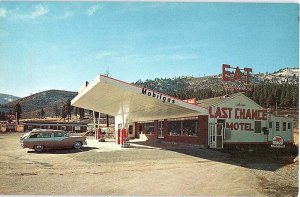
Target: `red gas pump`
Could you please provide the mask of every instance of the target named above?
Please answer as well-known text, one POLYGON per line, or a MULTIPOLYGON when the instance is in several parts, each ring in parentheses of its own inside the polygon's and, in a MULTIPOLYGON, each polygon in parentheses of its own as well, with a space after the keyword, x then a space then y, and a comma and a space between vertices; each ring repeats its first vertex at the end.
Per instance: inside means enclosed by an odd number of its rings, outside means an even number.
POLYGON ((95 133, 96 140, 99 140, 101 137, 101 128, 98 128, 95 133))
POLYGON ((126 130, 124 127, 122 130, 121 141, 121 145, 125 144, 124 143, 124 140, 126 136, 126 130))
POLYGON ((121 133, 121 129, 118 129, 117 133, 118 131, 117 136, 117 144, 120 144, 120 140, 121 136, 120 137, 121 133))
POLYGON ((122 148, 128 148, 130 145, 128 135, 128 129, 124 128, 122 130, 122 148))

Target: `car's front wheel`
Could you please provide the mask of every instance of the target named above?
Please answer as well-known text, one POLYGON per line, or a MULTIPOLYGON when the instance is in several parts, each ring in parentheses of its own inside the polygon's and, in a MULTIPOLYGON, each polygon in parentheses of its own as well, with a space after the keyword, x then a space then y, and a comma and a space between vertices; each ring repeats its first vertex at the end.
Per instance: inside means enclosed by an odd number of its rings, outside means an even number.
POLYGON ((44 148, 42 145, 36 145, 35 147, 34 145, 34 150, 37 152, 42 152, 44 148))
POLYGON ((74 142, 73 147, 76 149, 80 149, 82 146, 81 142, 74 142))

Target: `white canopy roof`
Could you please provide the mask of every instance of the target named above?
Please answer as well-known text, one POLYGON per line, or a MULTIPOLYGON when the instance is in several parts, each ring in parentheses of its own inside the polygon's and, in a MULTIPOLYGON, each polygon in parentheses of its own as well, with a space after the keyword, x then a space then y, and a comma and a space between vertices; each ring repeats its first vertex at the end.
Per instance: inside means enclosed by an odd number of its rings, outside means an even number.
POLYGON ((203 114, 208 114, 207 109, 203 108, 198 105, 185 102, 181 100, 161 93, 137 86, 111 78, 102 75, 98 75, 95 80, 84 88, 81 88, 79 94, 70 102, 73 106, 108 114, 113 116, 124 115, 128 120, 135 121, 141 121, 162 119, 186 117, 191 116, 197 116, 203 114))

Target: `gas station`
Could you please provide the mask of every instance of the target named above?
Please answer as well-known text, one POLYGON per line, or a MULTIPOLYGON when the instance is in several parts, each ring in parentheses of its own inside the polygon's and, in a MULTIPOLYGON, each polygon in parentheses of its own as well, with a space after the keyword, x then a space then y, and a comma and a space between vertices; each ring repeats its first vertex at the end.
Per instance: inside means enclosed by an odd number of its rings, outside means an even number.
POLYGON ((99 74, 92 83, 87 83, 79 90, 78 95, 70 102, 73 106, 108 114, 115 117, 115 125, 116 143, 123 147, 128 147, 130 139, 138 138, 147 140, 199 145, 204 148, 214 148, 221 149, 227 146, 234 145, 265 145, 269 147, 272 143, 272 139, 279 136, 284 144, 293 144, 293 117, 283 117, 275 116, 246 96, 242 93, 240 93, 196 101, 197 100, 181 100, 147 88, 141 87, 99 74))

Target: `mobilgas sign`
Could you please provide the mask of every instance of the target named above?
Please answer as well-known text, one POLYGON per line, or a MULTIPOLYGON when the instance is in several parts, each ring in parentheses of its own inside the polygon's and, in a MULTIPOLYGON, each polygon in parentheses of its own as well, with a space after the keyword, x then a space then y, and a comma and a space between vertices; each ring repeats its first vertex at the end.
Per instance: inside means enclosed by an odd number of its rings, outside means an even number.
POLYGON ((274 148, 285 148, 284 141, 282 137, 277 135, 278 136, 274 136, 272 140, 272 144, 271 147, 274 148))
POLYGON ((147 96, 155 98, 162 101, 163 103, 167 102, 169 103, 173 103, 173 104, 175 103, 175 99, 172 98, 164 95, 163 94, 152 91, 147 90, 149 89, 143 88, 142 89, 142 94, 147 95, 147 96))

